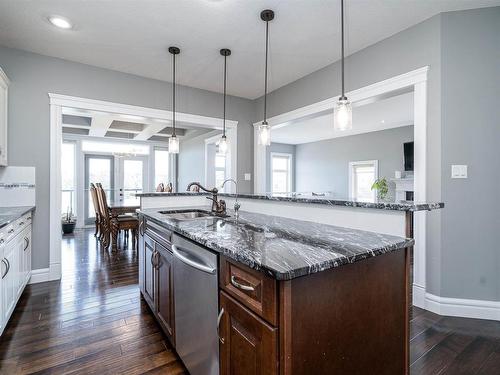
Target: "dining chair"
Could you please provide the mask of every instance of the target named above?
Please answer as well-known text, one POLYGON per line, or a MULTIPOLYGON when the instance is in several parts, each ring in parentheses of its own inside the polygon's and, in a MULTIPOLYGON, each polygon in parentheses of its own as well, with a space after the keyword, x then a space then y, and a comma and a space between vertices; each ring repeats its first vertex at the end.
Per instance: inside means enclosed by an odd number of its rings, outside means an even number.
POLYGON ((126 215, 118 216, 117 219, 112 221, 111 211, 107 203, 106 194, 100 183, 96 183, 97 191, 97 196, 98 196, 101 218, 102 227, 104 232, 104 237, 102 241, 102 244, 105 249, 108 249, 110 244, 112 232, 118 233, 123 230, 127 231, 130 230, 132 231, 133 248, 135 249, 138 242, 138 231, 139 221, 137 217, 126 215))
POLYGON ((101 236, 102 232, 101 228, 100 227, 101 223, 100 212, 99 203, 97 195, 97 191, 96 187, 94 183, 90 183, 90 191, 94 208, 95 214, 95 231, 94 236, 99 238, 101 236))

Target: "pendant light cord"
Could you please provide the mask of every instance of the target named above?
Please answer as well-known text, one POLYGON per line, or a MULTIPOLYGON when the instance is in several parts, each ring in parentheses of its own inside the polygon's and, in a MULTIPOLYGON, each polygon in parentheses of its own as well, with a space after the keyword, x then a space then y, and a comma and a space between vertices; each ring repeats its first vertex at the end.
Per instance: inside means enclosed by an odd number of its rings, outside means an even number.
POLYGON ((265 80, 264 101, 264 119, 263 123, 267 123, 267 96, 268 66, 268 45, 269 21, 266 21, 266 41, 265 62, 265 80))
POLYGON ((224 85, 223 91, 224 89, 223 111, 223 137, 227 136, 225 132, 226 128, 226 83, 226 73, 227 59, 227 55, 224 55, 224 81, 223 79, 224 85))
POLYGON ((344 75, 344 0, 341 0, 341 76, 342 94, 341 99, 345 99, 344 75))
POLYGON ((172 101, 173 105, 173 131, 172 136, 174 137, 176 136, 175 129, 175 106, 176 100, 175 96, 176 79, 175 81, 176 73, 176 69, 175 54, 173 54, 173 89, 172 87, 173 97, 172 101))

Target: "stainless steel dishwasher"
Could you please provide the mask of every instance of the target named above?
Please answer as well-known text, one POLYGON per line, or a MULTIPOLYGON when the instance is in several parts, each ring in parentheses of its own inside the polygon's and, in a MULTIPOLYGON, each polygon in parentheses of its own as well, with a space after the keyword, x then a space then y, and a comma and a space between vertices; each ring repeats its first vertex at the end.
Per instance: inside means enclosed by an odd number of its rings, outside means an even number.
POLYGON ((172 249, 174 257, 174 290, 176 350, 191 375, 219 375, 219 345, 217 328, 218 308, 218 288, 217 255, 202 247, 174 233, 172 237, 172 249))

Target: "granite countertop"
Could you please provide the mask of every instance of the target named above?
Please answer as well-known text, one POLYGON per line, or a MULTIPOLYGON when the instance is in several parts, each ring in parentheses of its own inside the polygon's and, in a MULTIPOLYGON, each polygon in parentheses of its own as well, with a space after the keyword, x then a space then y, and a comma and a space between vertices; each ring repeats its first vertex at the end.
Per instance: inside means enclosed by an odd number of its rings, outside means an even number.
POLYGON ((35 206, 24 206, 20 207, 0 207, 0 229, 7 225, 16 220, 25 214, 35 209, 35 206))
MULTIPOLYGON (((149 219, 196 242, 254 269, 259 270, 279 280, 287 280, 333 268, 408 247, 414 245, 414 240, 371 232, 347 228, 241 211, 238 221, 234 217, 234 212, 228 210, 229 218, 210 217, 187 220, 174 220, 160 213, 161 209, 147 209, 139 212, 149 219)), ((192 209, 206 209, 206 207, 193 207, 192 209)))
MULTIPOLYGON (((264 194, 237 194, 238 198, 245 199, 253 199, 273 201, 280 201, 300 203, 311 204, 320 204, 324 205, 352 207, 375 209, 402 211, 418 211, 439 209, 444 207, 444 203, 440 202, 423 202, 384 200, 376 200, 369 202, 360 201, 344 198, 332 196, 299 195, 294 193, 286 194, 277 194, 268 193, 264 194)), ((208 193, 179 192, 175 193, 156 192, 136 194, 137 197, 172 196, 205 195, 208 193)), ((219 193, 219 197, 227 197, 236 198, 236 194, 224 193, 219 193)))

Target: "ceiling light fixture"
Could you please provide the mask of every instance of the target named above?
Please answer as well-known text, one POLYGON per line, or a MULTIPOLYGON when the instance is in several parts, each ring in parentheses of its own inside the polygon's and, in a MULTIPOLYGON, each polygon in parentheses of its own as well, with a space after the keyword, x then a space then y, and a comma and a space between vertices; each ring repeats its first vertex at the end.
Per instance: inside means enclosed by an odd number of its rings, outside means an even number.
POLYGON ((172 107, 173 115, 172 120, 173 130, 172 134, 169 138, 169 153, 179 154, 179 140, 176 135, 175 130, 176 130, 175 125, 175 96, 176 80, 175 82, 176 74, 176 57, 180 52, 180 48, 171 46, 173 47, 169 47, 168 51, 172 54, 173 58, 173 72, 172 95, 172 107))
POLYGON ((352 107, 350 102, 345 95, 344 78, 344 11, 344 0, 340 0, 341 2, 341 79, 342 93, 337 102, 335 106, 334 113, 334 129, 342 131, 352 129, 352 107))
POLYGON ((227 56, 231 55, 231 49, 220 49, 220 53, 224 58, 224 67, 223 90, 223 133, 221 138, 218 144, 218 152, 222 154, 226 154, 229 146, 226 135, 226 94, 227 60, 227 56))
POLYGON ((264 109, 263 120, 259 128, 259 145, 270 146, 271 142, 271 129, 267 121, 267 96, 268 64, 268 60, 269 22, 274 19, 274 12, 271 10, 265 10, 261 12, 260 17, 262 20, 266 22, 266 31, 265 64, 265 76, 264 99, 264 109))
POLYGON ((67 19, 63 17, 59 16, 51 16, 47 18, 49 19, 48 20, 52 25, 62 29, 70 29, 73 27, 70 21, 67 19))

